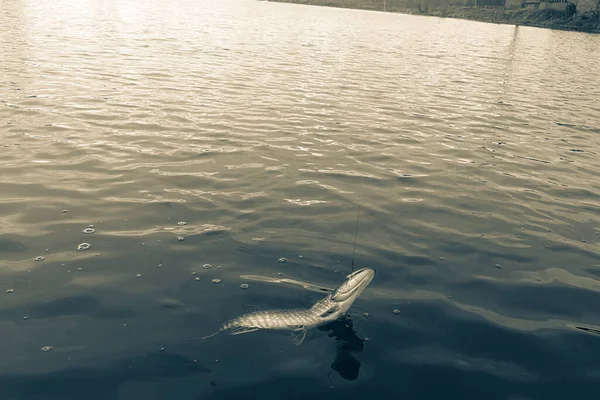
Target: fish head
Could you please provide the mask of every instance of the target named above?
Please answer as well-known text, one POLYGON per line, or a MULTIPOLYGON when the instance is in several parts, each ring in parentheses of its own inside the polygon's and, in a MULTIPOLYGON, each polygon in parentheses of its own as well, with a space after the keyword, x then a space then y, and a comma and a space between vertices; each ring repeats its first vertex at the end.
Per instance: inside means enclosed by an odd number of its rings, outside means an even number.
POLYGON ((348 303, 348 308, 354 301, 371 282, 375 275, 375 269, 364 268, 353 272, 347 276, 345 281, 331 294, 331 300, 340 303, 348 303))

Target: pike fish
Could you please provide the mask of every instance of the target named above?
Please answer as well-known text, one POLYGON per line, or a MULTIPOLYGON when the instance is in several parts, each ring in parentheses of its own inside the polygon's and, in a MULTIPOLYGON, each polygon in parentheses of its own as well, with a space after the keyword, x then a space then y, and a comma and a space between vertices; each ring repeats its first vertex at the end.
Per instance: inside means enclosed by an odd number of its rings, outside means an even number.
POLYGON ((287 330, 291 332, 291 339, 294 344, 299 345, 304 341, 308 329, 320 326, 336 320, 346 314, 356 299, 370 283, 375 275, 375 269, 363 268, 348 275, 345 281, 330 294, 309 308, 304 309, 271 310, 257 311, 246 314, 229 321, 222 325, 219 331, 201 339, 204 340, 224 331, 228 331, 232 336, 256 331, 261 329, 280 330, 287 330))

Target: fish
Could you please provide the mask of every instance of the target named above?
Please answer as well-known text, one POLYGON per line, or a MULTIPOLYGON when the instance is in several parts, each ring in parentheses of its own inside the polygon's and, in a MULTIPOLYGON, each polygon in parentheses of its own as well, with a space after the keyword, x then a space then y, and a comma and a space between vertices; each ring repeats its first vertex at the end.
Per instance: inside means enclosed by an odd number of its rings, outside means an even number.
POLYGON ((226 331, 231 335, 238 335, 263 330, 288 330, 291 335, 291 341, 296 345, 302 344, 309 329, 324 325, 345 316, 348 311, 358 297, 372 281, 376 273, 374 269, 368 268, 363 268, 353 272, 346 277, 345 281, 332 292, 309 308, 262 310, 254 311, 235 318, 223 324, 219 330, 213 334, 202 338, 204 340, 214 336, 221 332, 226 331))

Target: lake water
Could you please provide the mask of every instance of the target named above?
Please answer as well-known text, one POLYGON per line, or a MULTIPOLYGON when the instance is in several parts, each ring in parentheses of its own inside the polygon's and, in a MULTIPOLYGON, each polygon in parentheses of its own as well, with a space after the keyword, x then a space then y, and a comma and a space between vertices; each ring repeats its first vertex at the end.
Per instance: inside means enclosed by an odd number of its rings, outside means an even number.
POLYGON ((600 372, 600 35, 435 18, 252 1, 16 0, 0 3, 0 348, 0 396, 1 400, 212 399, 561 399, 597 395, 600 372), (216 331, 221 323, 250 309, 307 307, 342 282, 350 271, 358 205, 360 213, 355 267, 376 267, 377 276, 350 310, 352 321, 309 331, 304 344, 295 347, 284 332, 265 331, 197 340, 216 331))

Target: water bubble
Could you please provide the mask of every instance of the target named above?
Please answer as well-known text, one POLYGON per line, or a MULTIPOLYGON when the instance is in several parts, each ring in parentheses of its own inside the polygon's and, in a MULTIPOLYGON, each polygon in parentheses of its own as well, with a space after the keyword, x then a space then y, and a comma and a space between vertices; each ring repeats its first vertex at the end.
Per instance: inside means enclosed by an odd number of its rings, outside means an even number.
POLYGON ((178 222, 179 227, 180 226, 184 226, 187 225, 187 222, 183 221, 182 221, 178 222))
POLYGON ((503 268, 501 267, 503 266, 499 264, 495 264, 495 267, 499 269, 503 268))
POLYGON ((95 229, 90 227, 89 227, 85 229, 84 228, 83 233, 90 234, 95 232, 95 229))
POLYGON ((66 209, 64 209, 60 212, 63 214, 64 214, 68 213, 68 210, 66 209))
POLYGON ((283 257, 282 257, 277 261, 280 263, 286 263, 287 261, 287 259, 283 257))
POLYGON ((444 261, 444 257, 439 257, 439 260, 444 261))
POLYGON ((24 315, 23 320, 27 320, 28 318, 29 317, 25 316, 24 315))
POLYGON ((245 290, 249 288, 249 285, 244 283, 240 285, 240 288, 243 290, 245 290))
POLYGON ((204 264, 203 267, 205 269, 211 269, 212 267, 212 265, 210 264, 204 264))
POLYGON ((222 282, 221 281, 220 279, 212 279, 212 283, 214 284, 218 284, 222 282))
POLYGON ((197 274, 194 270, 192 273, 192 275, 196 275, 197 274))
POLYGON ((87 250, 91 248, 91 244, 87 243, 82 243, 78 245, 77 250, 82 251, 83 251, 87 250))
POLYGON ((195 278, 196 281, 200 281, 201 280, 200 277, 195 277, 195 278))
POLYGON ((162 347, 160 349, 161 353, 163 351, 165 351, 165 349, 166 348, 162 347))
POLYGON ((369 313, 368 312, 364 312, 363 315, 366 319, 367 318, 369 317, 369 313))
POLYGON ((186 239, 182 236, 177 237, 177 240, 180 241, 180 242, 185 240, 186 239))
POLYGON ((159 269, 160 268, 163 267, 163 264, 158 264, 159 269))
POLYGON ((53 347, 51 346, 44 346, 40 349, 42 350, 40 351, 47 352, 53 349, 53 347))
POLYGON ((400 314, 400 310, 399 309, 395 309, 394 308, 393 313, 396 315, 400 314))
POLYGON ((9 294, 14 292, 14 289, 10 288, 12 289, 9 289, 5 292, 9 294))
POLYGON ((283 273, 282 272, 278 272, 277 275, 279 276, 283 276, 283 273))
POLYGON ((92 228, 96 227, 92 224, 88 225, 88 228, 92 228))
POLYGON ((44 257, 42 256, 37 256, 35 259, 35 261, 43 261, 44 259, 44 257))
POLYGON ((137 278, 141 278, 142 276, 143 275, 138 273, 136 276, 137 278))
POLYGON ((78 271, 82 271, 82 268, 80 267, 79 266, 78 271))
POLYGON ((299 255, 299 256, 297 257, 301 259, 305 257, 303 255, 299 255))

